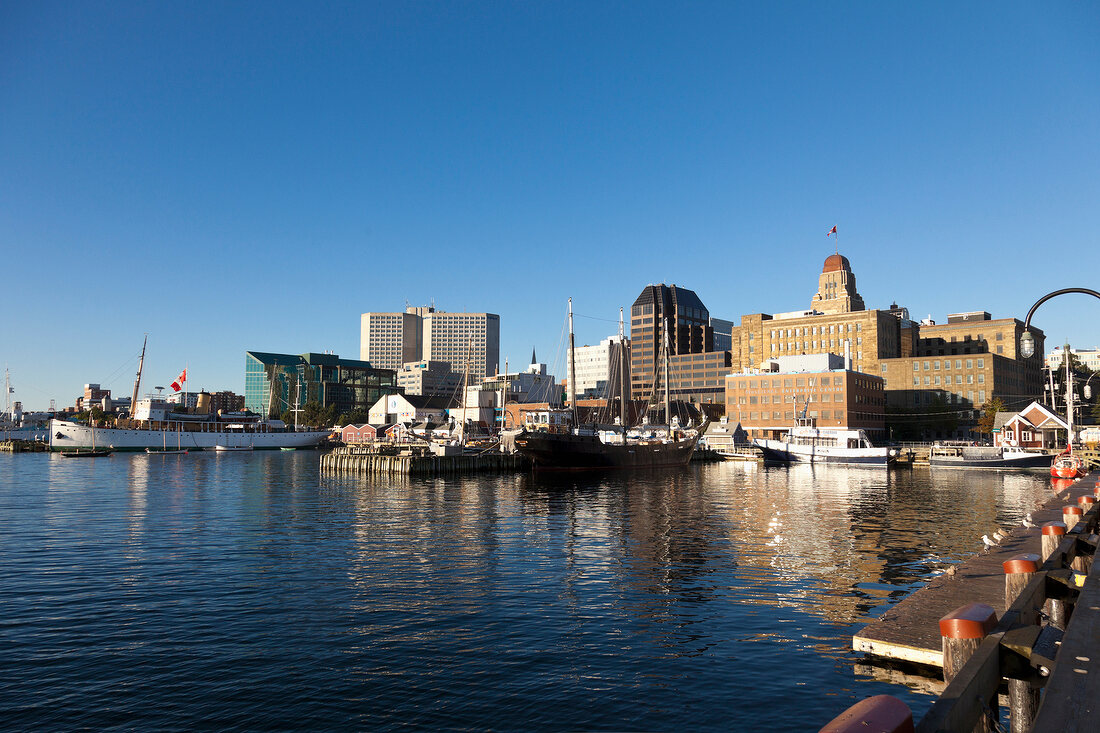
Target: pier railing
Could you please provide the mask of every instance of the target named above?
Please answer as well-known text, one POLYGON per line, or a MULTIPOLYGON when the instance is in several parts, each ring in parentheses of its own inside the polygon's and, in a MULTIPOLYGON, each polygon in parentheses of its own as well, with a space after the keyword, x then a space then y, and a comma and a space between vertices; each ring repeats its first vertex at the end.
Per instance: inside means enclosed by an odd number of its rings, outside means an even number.
MULTIPOLYGON (((1100 726, 1095 702, 1100 698, 1100 565, 1093 562, 1097 544, 1099 486, 1092 496, 1081 496, 1077 504, 1063 508, 1063 522, 1048 522, 1042 529, 1042 555, 1020 554, 1004 562, 1006 611, 998 621, 991 606, 976 603, 963 606, 940 620, 946 688, 915 728, 916 733, 999 731, 998 692, 1006 687, 1011 733, 1092 731, 1100 726)), ((861 730, 914 731, 912 718, 898 715, 900 700, 884 695, 859 702, 820 730, 824 733, 861 730)))

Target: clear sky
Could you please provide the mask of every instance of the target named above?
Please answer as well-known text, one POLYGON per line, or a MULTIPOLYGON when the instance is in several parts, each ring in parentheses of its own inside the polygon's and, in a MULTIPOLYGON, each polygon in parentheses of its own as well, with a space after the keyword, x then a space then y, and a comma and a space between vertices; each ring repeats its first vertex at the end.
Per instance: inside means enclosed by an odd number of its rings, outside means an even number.
MULTIPOLYGON (((0 3, 0 249, 3 278, 0 358, 27 409, 71 404, 88 381, 129 395, 144 333, 150 334, 144 385, 167 385, 186 364, 193 388, 244 390, 244 351, 329 351, 358 359, 360 313, 434 302, 439 310, 499 313, 503 360, 525 366, 533 346, 543 361, 561 363, 566 299, 573 296, 579 344, 615 333, 618 314, 650 282, 693 288, 716 317, 808 309, 824 259, 835 250, 825 232, 835 224, 868 308, 904 305, 918 318, 974 309, 1020 319, 1041 295, 1064 286, 1099 289, 1100 119, 1100 7, 1097 3, 489 2, 224 3, 22 2, 0 3)), ((1044 304, 1034 320, 1053 344, 1100 347, 1100 300, 1075 294, 1044 304)))

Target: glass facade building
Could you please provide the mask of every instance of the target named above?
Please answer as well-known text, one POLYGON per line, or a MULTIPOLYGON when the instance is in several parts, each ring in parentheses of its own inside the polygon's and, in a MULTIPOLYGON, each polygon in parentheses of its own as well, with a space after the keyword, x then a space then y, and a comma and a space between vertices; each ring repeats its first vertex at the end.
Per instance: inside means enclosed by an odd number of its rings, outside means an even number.
POLYGON ((338 414, 359 410, 367 411, 384 395, 399 393, 395 370, 374 368, 367 362, 340 358, 336 355, 311 353, 294 355, 247 351, 246 356, 246 380, 245 401, 247 409, 271 417, 278 417, 288 410, 312 401, 326 407, 334 405, 338 414))

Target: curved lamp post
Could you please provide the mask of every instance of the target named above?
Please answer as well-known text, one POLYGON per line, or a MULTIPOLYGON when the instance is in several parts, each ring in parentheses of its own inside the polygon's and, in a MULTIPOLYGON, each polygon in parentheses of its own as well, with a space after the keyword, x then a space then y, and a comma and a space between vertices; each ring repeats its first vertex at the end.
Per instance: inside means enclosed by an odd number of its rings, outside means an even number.
POLYGON ((1050 299, 1057 296, 1071 293, 1088 294, 1100 299, 1100 292, 1084 288, 1067 288, 1054 291, 1043 296, 1033 305, 1027 314, 1024 325, 1024 330, 1019 339, 1019 348, 1021 356, 1028 359, 1035 354, 1035 341, 1029 330, 1030 322, 1035 312, 1040 305, 1050 299))

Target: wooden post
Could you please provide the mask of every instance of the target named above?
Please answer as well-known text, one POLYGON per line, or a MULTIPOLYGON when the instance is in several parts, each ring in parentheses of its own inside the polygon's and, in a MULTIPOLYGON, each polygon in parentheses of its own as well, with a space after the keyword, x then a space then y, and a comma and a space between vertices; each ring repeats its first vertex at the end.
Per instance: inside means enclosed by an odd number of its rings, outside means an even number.
POLYGON ((860 701, 852 706, 821 728, 819 733, 913 733, 914 727, 911 711, 905 703, 895 697, 887 695, 879 695, 860 701))
POLYGON ((1042 527, 1041 552, 1041 559, 1045 563, 1056 550, 1067 530, 1066 522, 1046 522, 1042 527))
POLYGON ((1063 522, 1065 523, 1067 530, 1072 530, 1077 523, 1081 519, 1083 512, 1080 506, 1072 505, 1067 505, 1063 507, 1063 522))
MULTIPOLYGON (((1007 678, 1007 687, 1011 729, 1012 733, 1027 733, 1031 728, 1040 700, 1040 691, 1027 680, 1007 678)), ((1012 557, 1003 563, 1005 575, 1005 607, 1009 608, 1015 603, 1020 593, 1029 582, 1033 574, 1040 569, 1039 554, 1024 553, 1012 557)), ((1021 621, 1026 624, 1035 625, 1038 621, 1036 608, 1023 609, 1021 621)))
POLYGON ((996 626, 997 620, 996 613, 992 607, 982 603, 971 603, 957 609, 942 618, 939 623, 942 642, 944 680, 949 683, 978 648, 986 635, 996 626))

